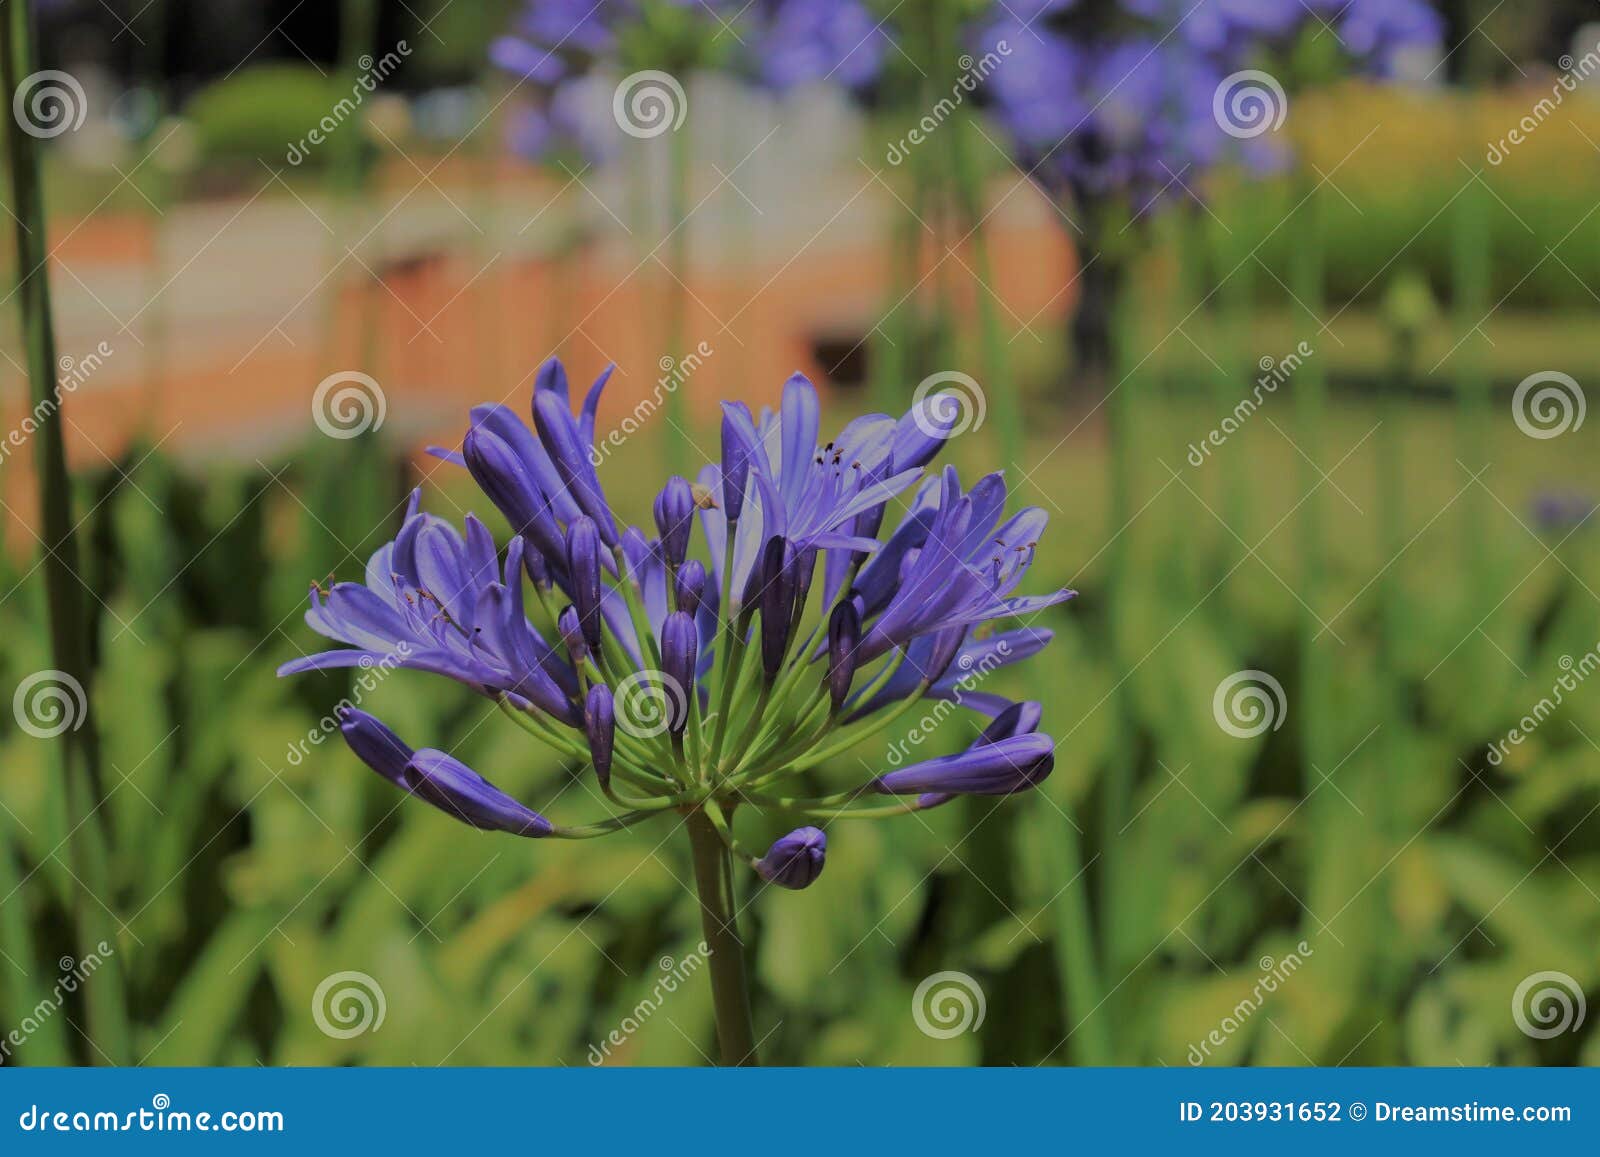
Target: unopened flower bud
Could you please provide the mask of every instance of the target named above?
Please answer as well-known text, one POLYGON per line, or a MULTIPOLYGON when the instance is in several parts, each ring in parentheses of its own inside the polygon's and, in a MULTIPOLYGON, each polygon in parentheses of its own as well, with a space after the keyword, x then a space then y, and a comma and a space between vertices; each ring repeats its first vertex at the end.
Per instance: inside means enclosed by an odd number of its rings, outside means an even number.
POLYGON ((697 560, 690 559, 679 568, 674 578, 674 589, 677 608, 692 616, 697 615, 703 599, 707 581, 707 573, 704 565, 697 560))
POLYGON ((773 843, 764 857, 754 863, 755 870, 766 880, 782 887, 797 890, 806 888, 820 876, 824 867, 827 842, 825 833, 818 828, 809 826, 797 829, 781 837, 773 843))
POLYGON ((667 683, 666 689, 669 718, 669 730, 675 735, 683 733, 688 721, 690 700, 688 696, 695 694, 698 651, 698 635, 694 620, 685 612, 677 611, 667 616, 661 631, 662 674, 667 683))
POLYGON ((856 650, 860 640, 861 624, 859 610, 855 599, 846 598, 836 606, 830 617, 828 632, 829 662, 828 679, 832 710, 836 713, 841 709, 850 691, 856 667, 856 650))
POLYGON ((654 518, 660 535, 663 554, 669 567, 679 567, 685 561, 692 531, 696 508, 693 491, 687 480, 674 474, 654 501, 654 518))
POLYGON ((584 723, 592 761, 602 788, 609 784, 614 747, 615 729, 614 702, 612 692, 608 686, 597 683, 589 690, 584 709, 584 723))
POLYGON ((601 648, 602 621, 601 606, 602 591, 599 532, 594 521, 586 516, 573 519, 567 530, 566 551, 572 587, 572 594, 583 636, 591 652, 598 654, 601 648))

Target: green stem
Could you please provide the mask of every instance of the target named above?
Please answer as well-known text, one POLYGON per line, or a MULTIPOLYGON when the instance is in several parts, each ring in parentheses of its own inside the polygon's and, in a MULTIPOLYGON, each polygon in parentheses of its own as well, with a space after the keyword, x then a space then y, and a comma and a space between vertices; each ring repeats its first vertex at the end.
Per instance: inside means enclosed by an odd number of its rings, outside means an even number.
MULTIPOLYGON (((689 129, 686 123, 671 134, 670 149, 671 170, 668 193, 672 233, 669 251, 672 284, 668 287, 669 297, 667 350, 673 358, 682 358, 687 348, 689 255, 688 212, 691 154, 689 129)), ((688 403, 684 396, 689 384, 685 381, 667 394, 667 462, 671 473, 688 474, 687 447, 694 443, 688 403)))
MULTIPOLYGON (((37 428, 34 438, 34 462, 41 504, 42 559, 52 657, 62 679, 86 692, 92 690, 90 635, 92 626, 83 597, 62 428, 61 398, 55 382, 57 359, 51 316, 45 211, 36 142, 16 116, 7 116, 5 126, 14 208, 21 320, 37 428)), ((117 937, 101 898, 114 896, 107 879, 106 842, 110 835, 95 723, 85 698, 81 716, 52 746, 66 793, 72 873, 79 884, 76 909, 77 933, 82 956, 117 937)), ((84 989, 94 1059, 119 1064, 131 1059, 120 956, 106 960, 107 975, 84 989)), ((14 1, 0 17, 0 76, 6 93, 16 93, 23 78, 37 71, 28 4, 14 1)))
MULTIPOLYGON (((1491 314, 1491 243, 1489 191, 1477 180, 1464 187, 1454 211, 1451 234, 1453 295, 1461 338, 1454 366, 1458 392, 1456 442, 1459 461, 1476 474, 1490 461, 1491 383, 1486 358, 1486 341, 1475 329, 1491 314)), ((1497 605, 1494 591, 1501 585, 1496 578, 1495 552, 1484 549, 1480 530, 1489 520, 1488 494, 1482 486, 1472 485, 1461 499, 1464 563, 1469 589, 1466 622, 1480 622, 1497 605)))
POLYGON ((1109 1066, 1114 1060, 1109 1033, 1110 1020, 1102 1006, 1101 985, 1097 966, 1079 832, 1070 819, 1062 817, 1059 842, 1046 845, 1054 875, 1067 881, 1054 904, 1056 943, 1063 984, 1063 1014, 1069 1025, 1073 1025, 1077 1052, 1082 1063, 1091 1066, 1109 1066))
MULTIPOLYGON (((993 402, 1002 462, 1021 478, 1024 434, 1021 409, 1012 378, 1009 349, 1000 313, 984 208, 984 168, 978 161, 969 134, 975 131, 969 114, 950 125, 951 157, 965 238, 970 244, 978 290, 976 296, 983 369, 987 380, 983 383, 985 397, 993 402)), ((943 23, 946 34, 943 49, 953 61, 958 50, 951 17, 943 23)))
MULTIPOLYGON (((1332 705, 1327 695, 1329 674, 1326 655, 1330 648, 1321 641, 1322 627, 1315 612, 1322 602, 1326 564, 1324 537, 1324 502, 1321 488, 1321 449, 1326 424, 1327 390, 1323 358, 1311 358, 1297 370, 1294 391, 1295 414, 1302 461, 1301 480, 1305 496, 1298 523, 1302 569, 1299 592, 1306 608, 1301 615, 1301 673, 1304 705, 1301 712, 1302 778, 1308 797, 1319 783, 1315 768, 1331 767, 1328 727, 1332 705)), ((1291 253, 1291 280, 1297 306, 1297 330, 1313 348, 1321 341, 1317 329, 1325 295, 1323 205, 1319 193, 1309 192, 1300 199, 1301 234, 1291 253)), ((1301 176, 1301 186, 1309 188, 1309 176, 1301 176)))
POLYGON ((701 911, 703 935, 707 946, 718 1039, 722 1064, 732 1066, 752 1066, 758 1064, 742 941, 738 931, 734 893, 732 854, 705 811, 697 809, 686 818, 692 849, 696 885, 701 911))
MULTIPOLYGON (((1223 344, 1221 359, 1226 372, 1215 375, 1214 403, 1218 414, 1230 413, 1239 400, 1239 392, 1251 389, 1259 368, 1252 356, 1253 260, 1247 259, 1231 266, 1232 250, 1227 248, 1226 234, 1220 223, 1213 223, 1212 261, 1216 270, 1233 269, 1219 289, 1219 311, 1223 317, 1219 330, 1223 344)), ((1255 536, 1246 532, 1250 524, 1250 482, 1247 459, 1241 454, 1218 455, 1222 490, 1221 508, 1227 525, 1248 539, 1255 536)), ((1222 533, 1222 573, 1230 573, 1241 558, 1243 548, 1232 534, 1222 533)), ((1225 609, 1234 605, 1231 586, 1218 593, 1225 609)), ((1225 613, 1224 621, 1235 622, 1241 617, 1225 613)))
MULTIPOLYGON (((1109 536, 1105 590, 1117 592, 1129 591, 1133 574, 1133 515, 1137 482, 1133 443, 1141 392, 1147 385, 1141 371, 1132 369, 1130 330, 1133 323, 1124 284, 1133 271, 1118 267, 1109 279, 1114 297, 1100 305, 1109 312, 1109 360, 1105 381, 1095 384, 1095 392, 1105 391, 1110 475, 1109 536)), ((1121 975, 1133 958, 1127 922, 1118 915, 1128 910, 1123 900, 1134 865, 1128 864, 1124 834, 1130 814, 1137 761, 1140 720, 1130 687, 1121 684, 1114 692, 1110 705, 1117 723, 1101 787, 1101 838, 1104 842, 1104 863, 1100 883, 1100 941, 1106 969, 1121 975)), ((1117 670, 1133 666, 1128 640, 1129 630, 1125 601, 1113 600, 1107 612, 1108 651, 1117 670)), ((1113 1001, 1103 1012, 1115 1021, 1117 1010, 1113 1001)), ((1118 259, 1102 255, 1101 264, 1118 259)))
POLYGON ((924 696, 931 685, 927 680, 922 680, 902 702, 890 710, 882 712, 852 727, 848 726, 840 729, 836 734, 836 738, 822 749, 808 753, 803 757, 792 762, 790 767, 795 770, 809 769, 845 752, 858 743, 883 730, 914 707, 924 696))

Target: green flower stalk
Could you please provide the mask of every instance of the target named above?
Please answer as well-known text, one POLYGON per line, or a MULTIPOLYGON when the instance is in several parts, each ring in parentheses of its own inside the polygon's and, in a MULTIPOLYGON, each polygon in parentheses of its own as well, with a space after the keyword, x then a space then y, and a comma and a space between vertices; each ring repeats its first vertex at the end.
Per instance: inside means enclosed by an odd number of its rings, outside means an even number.
MULTIPOLYGON (((35 470, 41 501, 42 566, 52 655, 60 681, 82 692, 92 684, 90 649, 91 619, 84 601, 64 444, 48 274, 47 232, 37 145, 43 129, 27 117, 45 106, 18 104, 4 120, 12 192, 21 325, 37 428, 33 436, 35 470)), ((71 872, 78 886, 76 919, 79 944, 99 944, 116 938, 102 897, 110 896, 106 867, 106 817, 96 729, 85 698, 80 716, 61 732, 54 746, 66 804, 71 872)), ((94 1058, 118 1065, 132 1058, 119 962, 112 957, 106 977, 86 989, 85 1001, 94 1058)), ((21 94, 37 72, 29 4, 12 2, 0 15, 0 78, 7 94, 21 94)))

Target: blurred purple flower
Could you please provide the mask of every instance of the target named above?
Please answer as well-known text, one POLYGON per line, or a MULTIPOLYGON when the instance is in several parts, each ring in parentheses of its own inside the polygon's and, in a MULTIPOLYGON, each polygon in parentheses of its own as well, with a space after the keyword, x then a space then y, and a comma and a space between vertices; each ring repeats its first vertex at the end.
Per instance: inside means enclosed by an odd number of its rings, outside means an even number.
POLYGON ((882 23, 862 0, 757 0, 754 12, 758 30, 752 44, 756 75, 765 84, 780 92, 809 83, 833 81, 853 90, 864 90, 877 81, 892 43, 882 23))
POLYGON ((1569 490, 1547 490, 1536 495, 1531 505, 1531 512, 1534 521, 1540 530, 1549 533, 1556 533, 1573 530, 1587 523, 1600 507, 1600 503, 1591 495, 1569 490))

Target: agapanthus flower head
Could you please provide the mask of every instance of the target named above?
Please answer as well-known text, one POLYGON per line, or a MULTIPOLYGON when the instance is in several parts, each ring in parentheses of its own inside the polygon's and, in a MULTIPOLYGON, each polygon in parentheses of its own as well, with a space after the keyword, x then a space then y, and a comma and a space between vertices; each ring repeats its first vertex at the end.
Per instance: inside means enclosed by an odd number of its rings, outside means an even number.
POLYGON ((1288 143, 1280 134, 1228 132, 1219 121, 1214 104, 1225 83, 1243 70, 1267 70, 1280 89, 1293 86, 1286 65, 1303 39, 1320 39, 1354 71, 1386 77, 1398 75, 1407 55, 1436 53, 1443 31, 1442 18, 1425 0, 1119 0, 1121 19, 1108 19, 1104 6, 1043 2, 999 5, 968 34, 975 53, 1004 41, 1010 50, 1005 65, 985 80, 980 96, 990 105, 1018 163, 1052 196, 1090 202, 1114 199, 1136 218, 1162 203, 1197 195, 1206 170, 1220 161, 1235 161, 1254 174, 1276 171, 1289 161, 1288 143))
POLYGON ((806 888, 823 870, 826 823, 843 815, 915 812, 963 794, 1006 795, 1033 787, 1051 771, 1054 747, 1034 703, 1012 703, 976 681, 1043 648, 1051 634, 1030 621, 1073 594, 1064 590, 1029 596, 1017 593, 1040 549, 1047 516, 1035 507, 1007 514, 1004 478, 994 473, 965 488, 954 468, 926 472, 953 427, 938 396, 900 418, 868 414, 826 437, 816 390, 799 375, 787 382, 775 412, 726 407, 721 455, 693 483, 675 477, 660 491, 650 517, 657 537, 617 517, 591 459, 596 411, 609 373, 600 375, 577 415, 570 410, 565 369, 551 361, 536 375, 531 427, 508 406, 473 409, 461 449, 434 452, 465 467, 512 529, 505 548, 469 513, 464 534, 412 501, 397 537, 373 554, 364 581, 313 589, 307 622, 343 647, 286 663, 280 673, 381 664, 428 671, 464 683, 561 756, 594 768, 594 784, 613 810, 598 822, 565 827, 512 797, 447 752, 412 748, 384 723, 354 708, 340 712, 340 730, 356 755, 389 782, 474 828, 533 837, 588 838, 662 816, 705 815, 731 850, 771 884, 806 888), (990 721, 964 752, 896 767, 889 742, 874 756, 872 740, 923 697, 951 700, 990 721), (757 857, 743 848, 730 828, 735 808, 809 820, 757 857), (848 776, 836 789, 790 794, 801 778, 857 766, 862 752, 877 774, 848 776), (873 795, 901 797, 893 804, 868 804, 873 795))
POLYGON ((887 55, 892 51, 891 33, 884 28, 885 21, 864 0, 755 0, 750 10, 754 31, 749 44, 753 75, 761 82, 780 92, 813 83, 831 82, 856 91, 865 91, 878 81, 887 55))

